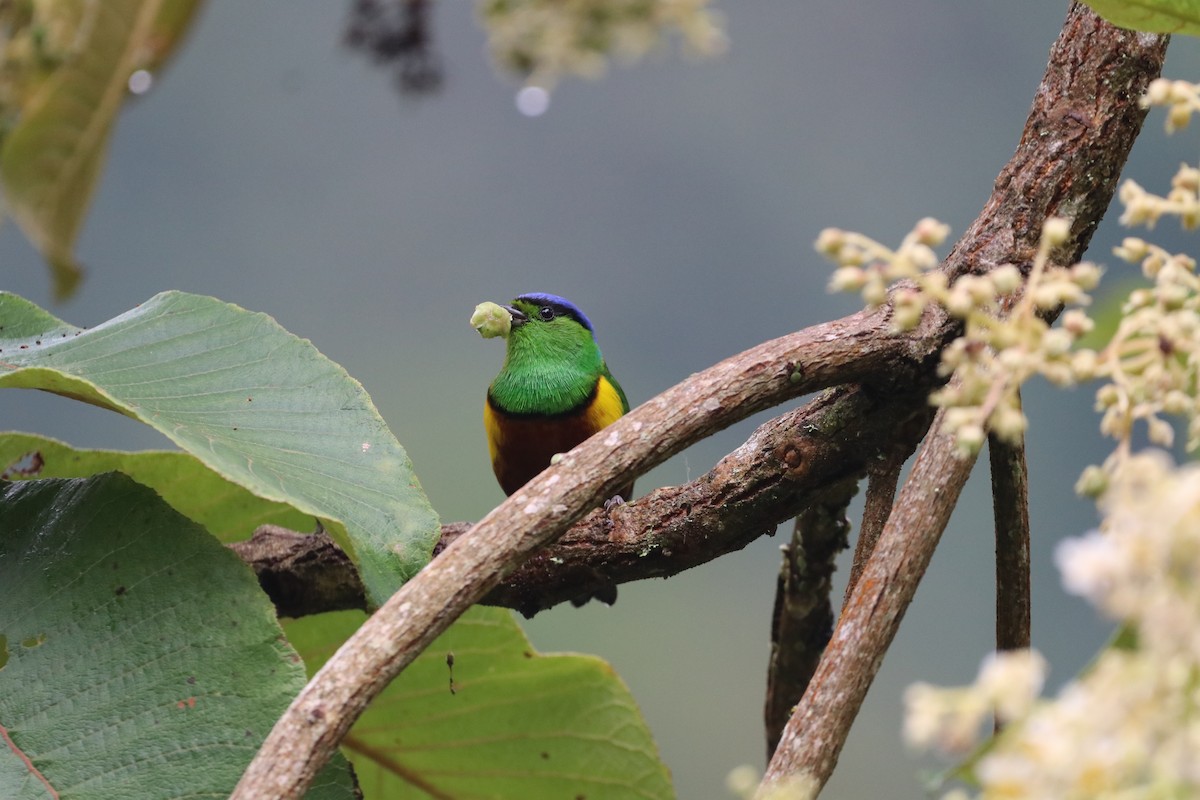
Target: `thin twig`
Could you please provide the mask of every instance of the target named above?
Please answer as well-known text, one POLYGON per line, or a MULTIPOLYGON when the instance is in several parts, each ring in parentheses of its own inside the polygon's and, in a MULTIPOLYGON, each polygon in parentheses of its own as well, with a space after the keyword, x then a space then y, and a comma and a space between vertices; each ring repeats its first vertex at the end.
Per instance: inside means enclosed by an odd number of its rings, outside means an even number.
MULTIPOLYGON (((1030 529, 1028 498, 1028 474, 1023 437, 1012 445, 991 432, 988 443, 995 529, 996 564, 995 636, 997 651, 1027 648, 1031 645, 1031 608, 1030 529)), ((1004 726, 998 716, 993 724, 997 733, 1004 726)))
POLYGON ((996 565, 996 650, 1020 649, 1030 647, 1031 633, 1030 527, 1028 499, 1028 474, 1023 440, 1010 445, 992 433, 988 441, 995 528, 996 565))
POLYGON ((892 509, 901 470, 908 454, 897 452, 888 456, 881 456, 881 460, 871 465, 868 470, 868 480, 861 528, 857 539, 850 572, 844 594, 843 607, 848 603, 875 546, 892 509))

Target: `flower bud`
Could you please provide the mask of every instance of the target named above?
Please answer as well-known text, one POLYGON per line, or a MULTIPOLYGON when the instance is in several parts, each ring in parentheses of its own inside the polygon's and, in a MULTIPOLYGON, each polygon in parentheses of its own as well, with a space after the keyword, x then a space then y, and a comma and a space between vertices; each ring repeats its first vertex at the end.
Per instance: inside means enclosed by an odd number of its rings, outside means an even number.
POLYGON ((1101 467, 1094 465, 1089 465, 1083 472, 1074 487, 1077 494, 1088 497, 1098 497, 1104 493, 1108 486, 1108 476, 1101 467))
POLYGON ((933 247, 941 245, 950 234, 950 226, 930 217, 925 217, 918 222, 913 231, 918 242, 925 245, 933 247))
POLYGON ((831 276, 828 287, 830 292, 860 291, 867 282, 867 274, 862 268, 854 266, 842 266, 835 270, 831 276))
POLYGON ((1171 93, 1171 80, 1164 78, 1157 78, 1150 83, 1144 96, 1144 103, 1147 105, 1163 105, 1170 101, 1171 93))
POLYGON ((1101 268, 1097 265, 1091 262, 1081 262, 1071 267, 1070 273, 1071 278, 1075 285, 1084 291, 1092 291, 1098 284, 1102 274, 1101 268))
POLYGON ((815 249, 822 254, 835 259, 845 242, 845 232, 839 229, 833 228, 827 228, 822 230, 817 239, 815 245, 815 249))
POLYGON ((960 452, 966 455, 973 455, 979 452, 986 438, 986 434, 982 426, 975 424, 968 424, 958 428, 956 432, 956 443, 960 452))
POLYGON ((1094 327, 1094 323, 1082 309, 1071 309, 1064 314, 1062 318, 1062 326, 1072 337, 1077 338, 1090 332, 1094 327))
POLYGON ((1181 103, 1172 105, 1167 112, 1166 129, 1170 133, 1185 129, 1189 125, 1191 114, 1191 110, 1190 106, 1181 103))
POLYGON ((1145 241, 1139 238, 1133 237, 1126 237, 1122 242, 1120 246, 1116 247, 1113 252, 1116 256, 1129 263, 1136 263, 1144 259, 1149 251, 1149 247, 1145 241))
POLYGON ((990 276, 997 293, 1001 295, 1006 295, 1010 294, 1020 287, 1022 278, 1020 271, 1015 265, 1007 264, 990 271, 990 276))
POLYGON ((1070 229, 1071 225, 1070 220, 1060 217, 1050 217, 1043 222, 1042 235, 1043 240, 1048 246, 1053 247, 1061 245, 1067 242, 1070 236, 1070 229))

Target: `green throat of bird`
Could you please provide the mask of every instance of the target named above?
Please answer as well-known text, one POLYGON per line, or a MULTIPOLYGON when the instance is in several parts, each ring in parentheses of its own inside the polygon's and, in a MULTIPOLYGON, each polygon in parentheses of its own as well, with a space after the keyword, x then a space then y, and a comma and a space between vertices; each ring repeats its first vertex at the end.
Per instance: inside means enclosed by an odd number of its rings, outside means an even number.
POLYGON ((591 396, 603 369, 602 355, 594 343, 575 340, 557 341, 544 337, 530 341, 511 337, 503 368, 490 387, 489 396, 496 407, 511 414, 552 415, 568 413, 585 404, 591 396))

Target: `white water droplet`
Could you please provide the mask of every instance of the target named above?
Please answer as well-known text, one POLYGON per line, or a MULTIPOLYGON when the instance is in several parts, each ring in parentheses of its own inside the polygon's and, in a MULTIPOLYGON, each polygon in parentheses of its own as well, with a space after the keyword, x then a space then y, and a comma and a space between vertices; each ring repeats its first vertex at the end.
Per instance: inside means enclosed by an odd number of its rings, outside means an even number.
POLYGON ((154 80, 152 73, 144 69, 140 69, 135 71, 129 76, 127 84, 129 90, 132 94, 141 95, 149 91, 153 84, 154 80))
POLYGON ((549 92, 542 87, 534 86, 526 86, 519 91, 516 96, 516 105, 520 113, 528 117, 538 117, 545 113, 548 108, 550 100, 549 92))

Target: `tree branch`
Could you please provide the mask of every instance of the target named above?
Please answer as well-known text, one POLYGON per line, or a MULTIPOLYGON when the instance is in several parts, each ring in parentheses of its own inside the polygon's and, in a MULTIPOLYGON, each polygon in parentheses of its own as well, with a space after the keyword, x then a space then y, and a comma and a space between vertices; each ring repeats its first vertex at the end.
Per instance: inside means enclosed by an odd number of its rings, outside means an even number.
POLYGON ((250 539, 229 544, 230 548, 255 571, 261 587, 274 604, 279 617, 297 618, 317 613, 350 609, 366 609, 365 591, 358 572, 350 558, 326 532, 304 534, 274 525, 263 525, 256 529, 250 539))
MULTIPOLYGON (((925 400, 931 377, 924 384, 910 384, 903 393, 853 388, 830 390, 804 406, 763 423, 744 444, 701 477, 683 486, 661 488, 608 513, 596 510, 579 522, 556 543, 538 551, 483 598, 483 603, 514 608, 527 616, 582 595, 603 594, 622 582, 667 577, 742 548, 758 537, 768 535, 842 481, 861 476, 880 450, 891 446, 898 436, 914 447, 927 428, 931 412, 925 400)), ((325 534, 307 535, 264 525, 249 540, 230 545, 255 571, 281 616, 296 616, 365 605, 358 574, 336 544, 325 534), (318 563, 326 572, 318 582, 309 571, 318 563)), ((470 522, 444 525, 438 553, 471 529, 470 522)))
MULTIPOLYGON (((912 377, 914 386, 930 380, 938 351, 955 329, 943 314, 933 311, 915 333, 900 338, 887 331, 887 313, 861 313, 768 342, 702 372, 648 402, 569 453, 484 518, 385 603, 326 664, 281 717, 235 790, 234 799, 299 797, 368 702, 467 607, 493 589, 516 566, 624 484, 694 442, 757 411, 819 388, 891 375, 912 377)), ((1048 75, 1035 103, 1036 130, 1028 127, 1017 155, 1002 174, 992 201, 947 259, 946 270, 952 276, 1005 263, 1029 263, 1042 219, 1052 212, 1072 217, 1075 245, 1082 251, 1111 196, 1117 175, 1143 118, 1135 100, 1160 64, 1165 40, 1112 30, 1074 7, 1068 20, 1070 57, 1058 66, 1062 74, 1048 75)), ((821 421, 854 435, 845 425, 854 421, 830 411, 821 421)), ((889 522, 872 565, 886 553, 884 543, 901 536, 889 522)), ((877 590, 870 565, 860 583, 860 591, 877 590)), ((784 740, 773 764, 796 747, 794 734, 784 740)), ((825 758, 835 760, 840 742, 825 758)))
POLYGON ((940 412, 887 522, 849 603, 845 608, 808 689, 788 723, 763 780, 763 790, 794 783, 819 789, 828 780, 853 722, 939 540, 975 459, 958 457, 953 436, 940 430, 940 412))
POLYGON ((988 440, 995 527, 996 569, 996 650, 1029 648, 1031 639, 1030 528, 1028 498, 1028 475, 1024 443, 1008 444, 992 434, 988 440))
POLYGON ((495 587, 504 576, 633 477, 642 474, 694 442, 757 411, 830 384, 896 372, 921 371, 912 359, 913 352, 935 353, 945 332, 925 326, 924 335, 939 338, 914 349, 914 340, 888 334, 886 313, 860 313, 762 344, 698 374, 649 401, 571 451, 486 516, 390 598, 326 663, 280 718, 236 788, 233 798, 283 798, 301 795, 366 705, 419 653, 461 613, 495 587))
MULTIPOLYGON (((1005 263, 1029 264, 1036 249, 1042 221, 1052 214, 1071 218, 1073 239, 1066 258, 1079 259, 1115 190, 1116 181, 1146 113, 1137 104, 1149 81, 1160 73, 1167 37, 1133 33, 1110 26, 1080 4, 1073 4, 1054 48, 1016 154, 1003 169, 986 207, 949 256, 984 271, 1005 263)), ((849 600, 811 685, 792 717, 760 788, 760 796, 766 797, 775 789, 801 789, 815 796, 831 775, 849 730, 945 526, 950 511, 975 459, 956 459, 952 438, 939 432, 935 431, 926 441, 863 574, 849 600)))
POLYGON ((778 579, 772 620, 771 645, 764 712, 768 760, 773 754, 794 706, 801 698, 832 632, 834 619, 830 595, 834 563, 838 552, 846 548, 850 525, 845 516, 846 507, 857 490, 857 479, 847 479, 837 486, 828 498, 814 502, 797 517, 791 542, 783 547, 783 562, 778 579))
POLYGON ((910 452, 896 450, 868 468, 868 483, 862 521, 843 600, 843 606, 848 602, 872 552, 892 509, 901 470, 910 452))

